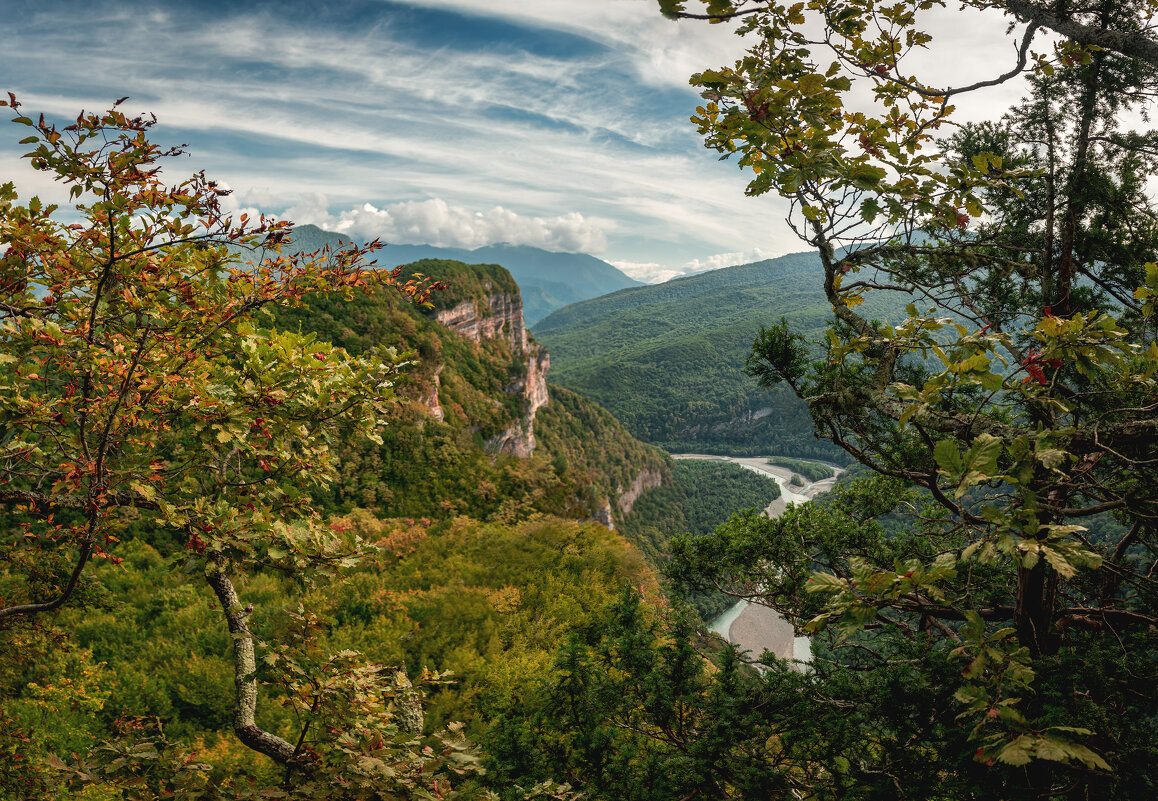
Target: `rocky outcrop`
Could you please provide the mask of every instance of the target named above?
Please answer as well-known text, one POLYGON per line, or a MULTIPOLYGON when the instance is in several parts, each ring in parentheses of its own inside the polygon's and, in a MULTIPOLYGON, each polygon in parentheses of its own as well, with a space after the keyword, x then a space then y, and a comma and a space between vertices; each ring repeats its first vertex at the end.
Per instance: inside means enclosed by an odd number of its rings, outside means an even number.
POLYGON ((770 406, 754 410, 747 410, 738 416, 731 419, 714 423, 689 426, 679 432, 681 436, 694 437, 706 433, 712 433, 716 434, 727 431, 743 430, 752 426, 758 421, 772 414, 773 410, 770 406))
POLYGON ((506 388, 509 393, 522 396, 523 404, 521 417, 517 422, 487 442, 487 449, 493 453, 506 453, 522 458, 529 457, 535 449, 534 420, 537 410, 548 402, 546 375, 549 365, 549 355, 541 345, 530 341, 527 335, 523 317, 522 301, 518 294, 496 293, 479 300, 463 301, 452 308, 436 312, 435 317, 441 324, 480 344, 486 339, 503 338, 508 341, 514 353, 523 360, 525 369, 521 375, 506 388))
POLYGON ((662 485, 663 477, 659 470, 645 469, 638 474, 634 480, 631 487, 625 490, 621 488, 617 501, 617 506, 621 515, 625 516, 631 513, 634 504, 646 490, 657 488, 662 485))
POLYGON ((594 516, 594 520, 602 524, 613 531, 615 527, 611 509, 610 501, 604 500, 603 505, 597 509, 594 516))
POLYGON ((528 341, 523 317, 522 302, 520 296, 500 293, 488 296, 480 301, 472 300, 463 301, 452 308, 436 312, 435 319, 445 326, 476 342, 501 336, 506 338, 516 351, 526 350, 528 341))
POLYGON ((440 376, 443 368, 443 364, 439 364, 432 375, 430 388, 428 392, 417 400, 418 402, 425 407, 429 416, 439 421, 444 420, 445 414, 440 404, 439 398, 440 376))
POLYGON ((507 453, 522 458, 529 457, 535 449, 534 420, 537 410, 548 402, 548 393, 546 381, 546 374, 549 367, 549 354, 539 343, 530 343, 525 351, 526 365, 526 374, 511 385, 508 389, 512 394, 522 394, 524 402, 524 411, 520 421, 489 441, 486 448, 494 453, 507 453))
MULTIPOLYGON (((625 517, 630 514, 636 501, 648 490, 660 487, 663 482, 663 474, 657 469, 644 469, 635 477, 630 488, 619 487, 616 505, 620 517, 625 517)), ((605 499, 602 504, 596 511, 594 515, 594 520, 613 530, 615 529, 615 519, 613 515, 611 502, 605 499)))

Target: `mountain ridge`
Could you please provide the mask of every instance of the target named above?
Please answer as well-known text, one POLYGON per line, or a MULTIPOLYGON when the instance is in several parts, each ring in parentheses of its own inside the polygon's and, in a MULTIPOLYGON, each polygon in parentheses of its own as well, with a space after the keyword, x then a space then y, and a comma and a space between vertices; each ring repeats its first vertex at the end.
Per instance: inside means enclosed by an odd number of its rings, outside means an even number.
MULTIPOLYGON (((391 268, 426 259, 463 262, 469 264, 499 264, 508 270, 519 285, 527 324, 532 325, 553 311, 567 305, 626 288, 646 285, 627 275, 609 263, 588 254, 553 252, 530 246, 498 243, 471 250, 424 245, 388 244, 373 256, 380 266, 391 268)), ((353 241, 350 237, 325 230, 313 225, 295 226, 291 239, 295 250, 312 251, 326 245, 336 246, 353 241)))
MULTIPOLYGON (((533 326, 533 333, 552 353, 554 381, 588 397, 611 411, 638 439, 672 450, 846 460, 848 455, 829 443, 816 440, 806 406, 785 387, 762 388, 744 372, 744 363, 759 329, 785 318, 794 330, 818 341, 831 322, 832 306, 822 292, 822 267, 816 253, 797 253, 678 278, 661 284, 626 289, 559 309, 533 326)), ((911 298, 898 292, 871 292, 861 310, 871 317, 895 317, 911 298)))

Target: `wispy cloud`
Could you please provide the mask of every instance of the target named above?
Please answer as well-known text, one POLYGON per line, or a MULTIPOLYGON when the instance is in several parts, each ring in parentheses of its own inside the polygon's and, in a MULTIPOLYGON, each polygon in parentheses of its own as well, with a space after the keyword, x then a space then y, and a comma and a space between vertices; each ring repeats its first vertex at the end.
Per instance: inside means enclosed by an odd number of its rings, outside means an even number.
POLYGON ((44 6, 28 4, 7 17, 0 71, 31 108, 66 117, 129 93, 135 108, 157 112, 165 142, 188 142, 192 158, 169 166, 170 175, 201 168, 236 188, 238 205, 340 227, 357 236, 476 245, 503 239, 559 249, 602 250, 604 257, 676 272, 708 267, 720 252, 788 252, 800 244, 781 221, 785 207, 777 198, 747 199, 740 171, 705 152, 687 119, 698 99, 686 84, 690 72, 735 60, 743 46, 728 27, 673 23, 661 18, 652 0, 350 0, 337 6, 300 0, 155 4, 146 0, 62 1, 44 6))

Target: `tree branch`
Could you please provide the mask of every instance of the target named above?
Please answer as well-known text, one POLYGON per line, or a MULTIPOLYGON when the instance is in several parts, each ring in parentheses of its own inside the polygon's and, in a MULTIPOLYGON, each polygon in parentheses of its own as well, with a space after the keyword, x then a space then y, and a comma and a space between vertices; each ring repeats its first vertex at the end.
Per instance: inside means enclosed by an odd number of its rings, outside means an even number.
POLYGON ((87 531, 81 543, 80 554, 66 585, 57 598, 48 602, 17 605, 0 609, 0 619, 23 614, 36 614, 55 610, 59 608, 71 597, 90 558, 93 551, 95 520, 95 515, 90 515, 87 531))
POLYGON ((1030 0, 1000 0, 1004 7, 1021 18, 1051 30, 1081 45, 1094 46, 1145 62, 1158 68, 1158 42, 1141 32, 1114 30, 1104 27, 1087 25, 1051 8, 1042 6, 1030 0))
POLYGON ((226 572, 226 559, 219 555, 210 561, 206 578, 217 597, 224 613, 233 642, 234 670, 236 697, 233 726, 236 734, 244 745, 269 757, 279 764, 286 765, 297 757, 297 749, 285 740, 260 728, 256 723, 257 687, 255 650, 252 633, 248 625, 248 618, 253 606, 243 607, 231 581, 226 572))

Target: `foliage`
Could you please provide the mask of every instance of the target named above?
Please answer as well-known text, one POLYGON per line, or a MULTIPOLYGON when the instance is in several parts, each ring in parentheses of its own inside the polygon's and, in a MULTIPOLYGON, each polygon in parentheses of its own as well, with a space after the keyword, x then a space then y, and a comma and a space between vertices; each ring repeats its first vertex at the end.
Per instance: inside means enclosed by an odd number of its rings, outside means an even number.
POLYGON ((674 462, 672 483, 644 495, 636 504, 632 514, 622 526, 624 535, 640 543, 645 552, 655 557, 667 556, 669 542, 675 534, 689 534, 694 537, 708 534, 739 510, 746 509, 762 510, 781 496, 779 486, 772 478, 724 461, 681 459, 674 462))
POLYGON ((544 518, 509 526, 479 523, 462 517, 425 527, 418 521, 377 521, 361 512, 338 522, 380 546, 382 555, 326 594, 324 606, 337 624, 330 635, 335 646, 356 648, 385 663, 403 664, 412 676, 424 670, 450 671, 455 680, 432 693, 426 712, 432 728, 453 720, 463 720, 472 734, 482 737, 497 711, 519 703, 545 673, 555 650, 573 628, 584 626, 627 585, 642 588, 652 600, 658 595, 655 577, 637 549, 601 525, 544 518))
MULTIPOLYGON (((781 495, 779 485, 769 477, 727 462, 702 460, 675 460, 671 483, 644 494, 635 504, 631 514, 621 522, 618 529, 626 539, 640 547, 657 568, 665 568, 670 558, 672 540, 682 535, 694 537, 706 535, 741 510, 763 510, 781 495)), ((711 621, 734 602, 729 597, 713 589, 709 591, 690 591, 683 593, 683 598, 699 614, 702 621, 711 621)))
MULTIPOLYGON (((209 584, 230 631, 233 728, 241 742, 299 775, 284 791, 279 780, 257 792, 312 797, 359 796, 446 797, 460 745, 452 734, 429 744, 403 732, 384 702, 394 684, 349 652, 314 658, 308 640, 293 637, 268 646, 257 640, 232 578, 276 569, 304 582, 345 562, 358 544, 340 542, 312 513, 310 489, 335 475, 333 443, 344 436, 376 438, 403 357, 391 349, 356 356, 306 335, 262 329, 253 318, 262 307, 297 304, 305 294, 387 288, 422 302, 429 286, 422 278, 371 269, 364 258, 374 247, 287 256, 279 252, 290 225, 223 217, 218 200, 224 192, 201 174, 172 186, 161 181, 160 160, 181 153, 150 142, 151 119, 129 117, 115 107, 102 114, 83 114, 64 128, 19 114, 16 98, 8 95, 14 123, 27 128, 28 163, 69 187, 77 222, 60 222, 57 208, 34 198, 19 206, 12 183, 0 187, 0 311, 4 332, 0 346, 0 500, 8 508, 0 580, 5 640, 56 636, 56 612, 101 601, 90 563, 95 558, 123 565, 117 545, 134 527, 167 530, 181 545, 176 562, 209 584), (257 654, 293 669, 276 679, 288 696, 314 699, 290 740, 265 730, 257 723, 257 654), (252 260, 240 262, 225 245, 251 252, 252 260)), ((205 797, 206 787, 189 759, 155 782, 141 771, 158 760, 158 741, 117 742, 60 768, 81 784, 99 782, 127 789, 205 797)), ((101 705, 103 690, 74 677, 24 691, 24 706, 101 705)), ((68 747, 70 728, 53 733, 55 747, 68 747)), ((27 718, 19 705, 4 714, 27 718)))
MULTIPOLYGON (((535 415, 536 452, 528 459, 486 453, 485 442, 522 421, 523 397, 510 389, 526 374, 526 355, 515 349, 507 337, 497 336, 478 343, 436 322, 430 315, 386 292, 370 295, 356 294, 351 302, 339 295, 308 296, 305 307, 278 311, 274 319, 279 327, 309 332, 356 355, 385 345, 416 353, 418 363, 398 379, 399 392, 411 401, 390 408, 381 442, 343 442, 337 481, 314 495, 325 510, 343 514, 357 507, 372 509, 383 517, 444 517, 457 515, 512 522, 538 512, 580 518, 593 516, 606 500, 614 501, 644 471, 666 474, 666 458, 657 450, 635 441, 612 416, 572 392, 549 386, 549 401, 535 415), (422 405, 437 397, 445 418, 433 418, 422 405)), ((518 299, 517 287, 502 267, 430 261, 406 267, 401 275, 409 275, 420 266, 422 273, 450 282, 451 288, 434 294, 443 309, 468 299, 482 304, 497 291, 518 299)))
POLYGON ((812 482, 820 481, 833 477, 834 471, 831 467, 817 462, 807 461, 778 456, 767 457, 767 464, 774 466, 778 466, 787 468, 812 482))
MULTIPOLYGON (((625 290, 561 309, 535 326, 535 334, 552 354, 552 380, 592 399, 612 412, 635 436, 675 452, 699 452, 757 456, 773 451, 800 457, 845 461, 846 453, 813 437, 806 406, 784 388, 764 388, 741 371, 754 336, 770 314, 785 317, 813 338, 822 336, 831 306, 818 285, 821 267, 812 254, 793 254, 782 258, 717 270, 656 285, 625 290)), ((874 316, 899 319, 909 298, 882 293, 868 302, 874 316)))
POLYGON ((758 799, 805 797, 821 801, 914 798, 942 801, 974 797, 994 787, 992 774, 969 761, 958 773, 954 749, 965 737, 952 723, 953 700, 939 688, 959 672, 959 665, 926 636, 900 640, 886 665, 835 662, 822 650, 808 672, 796 672, 773 659, 760 673, 746 667, 729 647, 705 659, 710 642, 694 638, 691 627, 677 614, 663 613, 628 594, 568 640, 557 656, 550 681, 497 722, 486 743, 493 778, 547 775, 568 776, 592 799, 661 800, 686 797, 758 799), (930 739, 947 744, 940 750, 921 745, 930 739))
MULTIPOLYGON (((898 486, 878 494, 861 514, 835 515, 857 490, 855 481, 834 509, 798 510, 771 524, 753 518, 710 539, 680 543, 679 571, 692 583, 734 581, 812 631, 832 630, 837 653, 870 652, 884 671, 904 638, 926 636, 933 650, 964 668, 930 700, 929 713, 960 728, 912 739, 945 760, 949 776, 969 777, 969 760, 994 768, 977 797, 1054 797, 1075 792, 1130 799, 1153 789, 1133 765, 1153 759, 1155 693, 1125 689, 1132 677, 1152 674, 1158 611, 1154 606, 1154 378, 1158 362, 1151 298, 1158 227, 1143 184, 1155 172, 1154 132, 1124 131, 1119 119, 1153 99, 1158 85, 1144 52, 1156 8, 1152 3, 1110 0, 1075 6, 1048 20, 1034 3, 975 4, 1028 18, 1012 72, 954 88, 932 86, 906 71, 913 52, 934 47, 920 20, 934 4, 733 3, 712 1, 714 18, 742 18, 737 31, 754 43, 744 59, 692 77, 707 101, 693 118, 708 145, 752 171, 748 194, 775 191, 792 203, 790 223, 818 252, 824 269, 820 282, 835 317, 816 360, 791 320, 764 330, 748 364, 764 383, 784 382, 806 401, 821 433, 898 486), (933 138, 952 121, 952 97, 1005 81, 1032 65, 1029 98, 998 124, 960 127, 951 137, 933 138), (863 311, 882 287, 917 296, 898 325, 881 324, 863 311), (1041 26, 1068 31, 1061 19, 1088 27, 1043 55, 1029 50, 1041 26), (1094 538, 1087 524, 1108 512, 1117 522, 1094 538), (864 521, 890 515, 889 536, 864 521), (910 484, 923 494, 896 494, 910 484)), ((668 14, 683 15, 686 3, 665 3, 668 14)))
POLYGON ((735 657, 729 651, 718 675, 693 647, 690 627, 676 621, 670 632, 632 592, 607 609, 595 623, 573 634, 556 657, 552 679, 520 709, 513 709, 497 722, 488 741, 494 771, 499 778, 566 771, 591 799, 666 799, 702 796, 712 798, 768 797, 768 791, 783 785, 774 754, 777 747, 765 720, 748 703, 754 700, 753 677, 741 675, 735 657))
MULTIPOLYGON (((584 625, 626 585, 645 587, 650 597, 657 596, 654 576, 634 548, 602 526, 544 519, 511 527, 459 519, 429 526, 413 520, 381 521, 358 511, 331 524, 347 542, 360 535, 374 551, 339 582, 319 582, 305 597, 291 579, 259 574, 246 583, 246 596, 262 611, 253 615, 252 633, 268 646, 259 674, 270 700, 260 715, 264 728, 287 738, 300 735, 302 720, 312 720, 304 742, 309 747, 342 717, 405 713, 408 692, 423 700, 415 730, 396 732, 394 739, 438 745, 428 737, 461 720, 472 737, 485 735, 491 717, 528 694, 549 667, 554 649, 572 627, 584 625), (372 671, 351 661, 356 651, 372 659, 372 671), (398 670, 415 679, 412 691, 398 683, 398 670), (366 681, 380 684, 378 691, 366 692, 366 681), (290 651, 278 644, 293 641, 299 645, 290 651), (364 708, 346 709, 352 700, 364 708)), ((38 763, 45 772, 43 790, 27 796, 48 798, 62 775, 48 766, 56 754, 96 752, 105 756, 76 766, 124 787, 143 781, 187 782, 231 798, 249 781, 277 786, 283 776, 260 757, 255 759, 227 733, 232 682, 228 661, 229 634, 216 621, 215 600, 197 576, 174 573, 171 562, 138 539, 120 547, 126 562, 97 568, 110 596, 104 607, 66 611, 59 622, 73 633, 73 654, 54 654, 49 642, 22 644, 27 655, 19 670, 3 676, 4 710, 25 740, 11 740, 21 756, 13 775, 26 782, 33 776, 20 761, 38 763), (164 763, 147 774, 105 764, 132 753, 138 764, 164 763), (120 732, 113 744, 101 746, 110 729, 120 732), (178 770, 187 757, 192 768, 178 770)), ((327 794, 298 775, 293 792, 327 794)), ((385 754, 358 753, 358 763, 372 767, 385 754)), ((470 765, 471 753, 454 749, 461 766, 470 765)), ((446 738, 453 747, 462 745, 461 733, 446 738)))
MULTIPOLYGON (((663 452, 634 438, 614 416, 594 402, 577 393, 549 384, 549 401, 536 416, 536 434, 538 446, 562 479, 577 487, 588 486, 598 501, 605 499, 611 503, 613 521, 616 526, 632 518, 635 512, 626 513, 619 500, 641 476, 649 476, 657 482, 667 483, 672 471, 672 461, 663 452)), ((637 545, 643 547, 639 540, 632 540, 637 545)), ((584 518, 589 513, 579 510, 584 518)))

